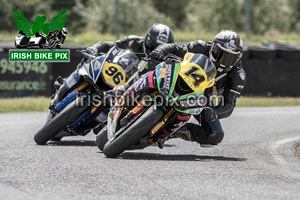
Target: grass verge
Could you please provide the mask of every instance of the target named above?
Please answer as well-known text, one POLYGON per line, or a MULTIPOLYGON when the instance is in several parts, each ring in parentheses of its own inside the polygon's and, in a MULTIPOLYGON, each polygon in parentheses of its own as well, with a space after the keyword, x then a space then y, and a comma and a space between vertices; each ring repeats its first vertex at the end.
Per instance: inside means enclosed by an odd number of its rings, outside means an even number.
POLYGON ((242 97, 244 96, 237 98, 237 103, 236 103, 238 107, 253 107, 257 106, 262 107, 268 107, 277 106, 275 107, 282 106, 300 106, 300 97, 242 97))
MULTIPOLYGON (((24 98, 18 98, 0 99, 0 111, 1 113, 8 112, 16 112, 39 111, 47 111, 49 105, 50 99, 49 97, 28 97, 24 98)), ((274 98, 260 97, 239 97, 237 100, 237 107, 255 107, 288 106, 300 106, 300 97, 278 97, 274 98)))
POLYGON ((37 111, 47 111, 49 105, 50 99, 51 98, 45 97, 27 97, 25 98, 16 98, 0 99, 0 112, 18 112, 37 111))

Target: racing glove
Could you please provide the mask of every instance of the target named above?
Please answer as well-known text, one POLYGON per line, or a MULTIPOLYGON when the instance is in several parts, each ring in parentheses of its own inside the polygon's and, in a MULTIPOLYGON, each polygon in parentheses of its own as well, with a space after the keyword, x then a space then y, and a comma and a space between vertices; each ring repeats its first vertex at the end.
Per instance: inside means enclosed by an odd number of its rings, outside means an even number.
POLYGON ((218 119, 218 115, 217 114, 214 110, 214 109, 210 107, 206 107, 202 110, 201 115, 201 119, 205 120, 206 121, 214 121, 218 119))
POLYGON ((86 53, 96 56, 97 56, 99 52, 98 53, 98 48, 97 48, 93 46, 86 48, 86 53))
POLYGON ((117 86, 113 88, 113 90, 115 97, 119 98, 122 94, 123 95, 127 88, 128 88, 126 84, 125 85, 117 86))
POLYGON ((163 61, 165 56, 166 56, 164 51, 156 49, 154 49, 149 55, 149 57, 157 61, 163 61))

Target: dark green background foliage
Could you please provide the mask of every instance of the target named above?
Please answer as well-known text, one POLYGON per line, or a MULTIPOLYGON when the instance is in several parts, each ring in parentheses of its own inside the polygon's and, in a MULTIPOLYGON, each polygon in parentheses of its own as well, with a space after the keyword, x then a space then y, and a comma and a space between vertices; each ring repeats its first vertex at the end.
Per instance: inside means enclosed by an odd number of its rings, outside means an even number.
POLYGON ((169 16, 174 23, 174 25, 178 28, 182 28, 184 27, 184 23, 186 20, 186 9, 188 5, 188 1, 178 0, 166 1, 168 0, 163 1, 161 0, 152 0, 153 7, 159 12, 165 14, 163 15, 169 16))
MULTIPOLYGON (((144 33, 153 23, 158 22, 168 24, 173 30, 181 30, 187 32, 216 32, 224 28, 228 28, 244 32, 245 30, 245 8, 246 0, 145 0, 119 0, 120 10, 120 19, 121 33, 126 34, 139 34, 144 33)), ((66 25, 72 34, 79 33, 86 30, 93 30, 102 33, 115 33, 115 0, 70 0, 66 1, 58 0, 29 0, 25 1, 15 0, 0 0, 0 31, 7 31, 12 32, 17 31, 14 21, 13 14, 13 8, 19 9, 30 22, 34 21, 35 16, 47 16, 47 23, 50 23, 60 10, 67 8, 68 14, 66 25)), ((300 33, 300 0, 251 0, 251 30, 252 34, 264 34, 269 31, 276 31, 280 33, 300 33)))

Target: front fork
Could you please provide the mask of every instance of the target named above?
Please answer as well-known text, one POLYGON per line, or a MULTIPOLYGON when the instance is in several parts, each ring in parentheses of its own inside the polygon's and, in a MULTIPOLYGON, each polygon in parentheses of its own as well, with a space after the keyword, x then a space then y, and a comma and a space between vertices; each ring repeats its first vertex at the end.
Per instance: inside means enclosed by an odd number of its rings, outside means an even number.
MULTIPOLYGON (((50 105, 49 109, 53 116, 59 112, 73 100, 79 95, 85 93, 81 93, 91 84, 87 82, 84 82, 78 86, 75 90, 71 92, 58 103, 54 103, 56 102, 58 97, 64 89, 65 86, 63 84, 60 88, 57 95, 56 95, 52 101, 51 105, 50 105)), ((88 103, 92 105, 81 115, 81 116, 70 125, 71 126, 69 127, 76 128, 93 115, 101 105, 103 100, 101 99, 100 101, 95 103, 91 102, 88 103)), ((50 121, 51 116, 50 118, 48 115, 47 120, 48 121, 50 121)), ((87 100, 91 101, 90 99, 87 100)), ((76 102, 79 103, 81 102, 76 102)))
MULTIPOLYGON (((91 104, 91 106, 77 119, 69 126, 74 129, 78 127, 92 116, 101 106, 103 102, 103 97, 101 100, 95 103, 90 100, 89 98, 89 104, 91 104)), ((74 91, 77 95, 81 93, 86 87, 90 85, 90 83, 86 82, 77 87, 74 91)))

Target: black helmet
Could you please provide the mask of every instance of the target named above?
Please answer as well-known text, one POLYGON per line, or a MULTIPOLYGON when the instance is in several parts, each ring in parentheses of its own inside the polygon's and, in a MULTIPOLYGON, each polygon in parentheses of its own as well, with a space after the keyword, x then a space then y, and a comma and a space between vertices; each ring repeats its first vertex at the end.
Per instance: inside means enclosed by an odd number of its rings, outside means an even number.
POLYGON ((174 35, 171 29, 167 26, 163 24, 153 24, 151 28, 149 28, 145 37, 144 42, 144 49, 145 53, 149 53, 161 44, 166 43, 173 43, 174 41, 174 35))
POLYGON ((242 55, 243 48, 243 44, 242 40, 239 35, 235 32, 230 30, 223 30, 215 36, 212 46, 210 50, 209 55, 210 60, 214 63, 220 72, 225 72, 231 69, 237 62, 241 57, 242 55))

